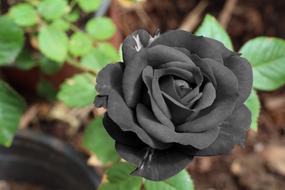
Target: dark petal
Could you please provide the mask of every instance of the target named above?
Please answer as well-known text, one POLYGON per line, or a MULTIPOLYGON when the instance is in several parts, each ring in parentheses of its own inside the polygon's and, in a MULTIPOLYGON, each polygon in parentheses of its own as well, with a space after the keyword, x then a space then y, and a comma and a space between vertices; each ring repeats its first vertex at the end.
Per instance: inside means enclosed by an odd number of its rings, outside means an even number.
POLYGON ((181 102, 183 102, 186 106, 187 104, 189 108, 190 106, 193 102, 191 101, 195 99, 195 97, 199 96, 200 92, 199 94, 199 87, 201 86, 198 86, 196 87, 191 91, 183 97, 182 96, 181 102))
POLYGON ((203 58, 205 59, 199 59, 200 65, 203 61, 203 64, 207 64, 212 71, 217 83, 216 90, 216 98, 214 102, 210 107, 199 112, 199 114, 195 118, 188 121, 183 124, 176 127, 177 131, 184 132, 199 132, 210 129, 216 126, 223 121, 229 117, 232 113, 236 105, 236 102, 239 95, 238 92, 238 82, 236 77, 230 69, 212 59, 203 58))
POLYGON ((107 96, 106 95, 102 96, 101 95, 97 95, 95 99, 95 107, 102 107, 107 108, 107 96))
POLYGON ((141 146, 144 144, 138 137, 135 133, 128 131, 122 131, 120 127, 108 116, 108 113, 105 113, 103 120, 103 123, 104 127, 110 136, 116 141, 121 143, 130 145, 135 146, 141 146))
POLYGON ((180 99, 178 94, 176 90, 173 76, 170 75, 162 77, 159 81, 159 85, 162 92, 163 93, 167 94, 168 95, 176 100, 179 100, 180 99))
MULTIPOLYGON (((215 51, 220 53, 223 59, 225 59, 230 56, 235 55, 239 55, 239 53, 234 52, 225 47, 224 44, 217 40, 211 38, 205 37, 204 38, 210 46, 211 47, 215 49, 215 51)), ((207 58, 209 57, 204 57, 207 58)), ((222 61, 221 63, 223 63, 222 61)))
POLYGON ((115 146, 116 150, 121 157, 127 161, 138 166, 142 163, 143 160, 147 149, 145 146, 140 147, 129 145, 124 144, 117 141, 116 140, 115 146))
POLYGON ((154 71, 154 75, 152 83, 152 90, 154 99, 157 103, 166 116, 166 114, 164 110, 167 110, 167 117, 171 119, 175 124, 184 122, 186 117, 191 113, 189 109, 181 104, 177 103, 180 101, 177 101, 173 98, 167 95, 166 93, 162 93, 160 88, 158 82, 160 78, 160 77, 169 75, 176 76, 185 80, 186 81, 192 81, 193 79, 193 74, 187 70, 177 67, 166 67, 168 68, 155 69, 154 71), (165 102, 162 96, 162 94, 167 98, 168 102, 167 105, 165 102), (169 113, 169 109, 171 110, 169 113), (161 106, 163 105, 164 107, 161 106))
POLYGON ((123 57, 124 63, 127 65, 123 79, 123 87, 124 97, 126 102, 129 107, 134 107, 140 98, 141 83, 140 76, 141 78, 141 73, 143 69, 148 63, 146 57, 146 53, 144 49, 146 47, 150 44, 150 40, 152 40, 153 39, 147 31, 141 29, 136 31, 130 35, 125 39, 122 47, 123 57), (141 47, 138 49, 139 43, 141 47))
POLYGON ((177 87, 177 91, 180 97, 183 97, 191 91, 192 91, 192 90, 191 86, 190 88, 188 87, 178 86, 177 84, 176 89, 177 87))
POLYGON ((163 125, 156 120, 152 113, 148 110, 147 110, 145 106, 141 104, 138 104, 137 107, 136 111, 137 115, 137 119, 142 128, 149 134, 156 139, 161 142, 166 143, 176 143, 184 145, 190 145, 196 148, 201 149, 208 147, 208 146, 214 142, 217 137, 219 133, 219 127, 214 128, 210 130, 199 133, 178 133, 174 130, 168 128, 163 125))
POLYGON ((143 47, 147 47, 149 44, 149 43, 151 36, 147 31, 143 29, 139 29, 138 31, 137 29, 137 35, 139 35, 139 38, 143 46, 143 47))
MULTIPOLYGON (((191 74, 195 77, 193 77, 195 80, 196 85, 199 86, 201 85, 203 80, 203 76, 199 68, 199 67, 191 65, 185 62, 171 61, 173 62, 170 62, 160 65, 159 69, 160 68, 177 68, 186 70, 190 72, 191 72, 191 74)), ((182 76, 177 76, 180 77, 182 76)))
POLYGON ((176 125, 178 125, 185 122, 185 120, 192 112, 189 108, 177 101, 171 97, 164 93, 163 94, 166 98, 166 102, 169 108, 171 114, 171 118, 172 122, 176 125))
POLYGON ((238 56, 232 56, 224 60, 225 64, 236 76, 238 80, 239 90, 239 94, 240 94, 239 98, 238 103, 242 103, 249 97, 252 87, 253 79, 252 68, 251 66, 246 59, 243 58, 238 56))
POLYGON ((213 71, 210 66, 211 65, 209 65, 205 62, 202 61, 200 57, 194 54, 193 55, 192 53, 191 58, 199 68, 202 71, 203 75, 207 77, 209 81, 211 81, 214 85, 216 88, 217 84, 213 71))
POLYGON ((157 100, 154 100, 152 88, 153 73, 153 69, 149 66, 145 68, 143 72, 143 77, 142 77, 145 84, 148 90, 148 93, 150 98, 152 110, 158 120, 162 123, 167 127, 171 129, 174 129, 174 126, 170 119, 170 116, 169 112, 167 107, 168 114, 167 112, 168 115, 167 115, 162 111, 160 107, 156 101, 157 100))
POLYGON ((170 120, 170 115, 166 116, 162 111, 155 100, 154 101, 152 89, 151 84, 152 86, 153 73, 153 69, 149 66, 145 68, 143 72, 143 80, 148 90, 148 94, 150 99, 151 105, 152 110, 155 115, 156 118, 162 123, 166 126, 170 128, 170 129, 174 129, 174 125, 173 124, 170 120))
POLYGON ((142 71, 148 64, 146 56, 147 56, 146 51, 143 49, 134 56, 133 57, 126 66, 124 71, 123 78, 123 85, 122 83, 124 98, 126 102, 129 107, 135 107, 141 97, 140 96, 141 87, 142 83, 141 76, 142 71))
POLYGON ((246 140, 247 131, 249 130, 251 123, 251 113, 249 109, 244 105, 243 104, 241 105, 235 109, 231 117, 224 122, 221 127, 223 130, 224 131, 233 136, 233 139, 236 144, 241 144, 239 145, 243 146, 246 140))
POLYGON ((181 52, 173 48, 165 46, 160 45, 150 48, 144 48, 142 49, 129 59, 124 71, 123 80, 123 88, 124 98, 126 102, 129 107, 135 107, 141 97, 140 96, 140 92, 142 83, 141 76, 143 69, 148 65, 153 66, 157 66, 164 63, 171 61, 182 61, 194 65, 194 64, 188 56, 181 52))
POLYGON ((215 60, 221 63, 223 63, 223 58, 225 58, 233 54, 234 53, 224 47, 224 45, 220 42, 219 41, 204 37, 198 36, 196 36, 188 32, 180 30, 173 30, 163 34, 152 43, 151 46, 162 45, 168 46, 171 47, 180 47, 185 48, 191 52, 196 54, 203 58, 210 58, 215 60))
POLYGON ((198 93, 193 99, 192 98, 190 102, 187 102, 187 106, 192 109, 189 109, 196 112, 197 112, 197 110, 193 110, 192 107, 196 102, 197 101, 202 97, 203 93, 199 92, 201 93, 198 93))
POLYGON ((152 88, 152 95, 157 104, 164 114, 169 118, 171 117, 170 114, 169 110, 162 95, 161 88, 160 90, 159 83, 160 73, 155 70, 153 74, 152 85, 151 87, 149 86, 148 88, 152 88))
POLYGON ((190 51, 185 48, 181 47, 176 47, 174 48, 182 52, 189 57, 191 56, 191 55, 190 51))
POLYGON ((154 71, 154 75, 158 78, 159 78, 163 76, 170 75, 175 76, 189 82, 193 81, 194 75, 189 71, 188 70, 177 67, 173 67, 175 66, 171 67, 156 69, 154 71))
MULTIPOLYGON (((184 105, 176 100, 177 99, 171 98, 173 97, 164 92, 162 92, 163 96, 166 98, 171 102, 177 106, 178 106, 184 109, 189 110, 189 108, 184 105)), ((174 112, 170 111, 173 113, 176 113, 174 112)), ((169 105, 168 102, 167 105, 169 105)))
POLYGON ((112 90, 109 95, 108 98, 108 105, 107 109, 108 115, 121 129, 122 131, 127 132, 127 131, 135 133, 140 139, 142 141, 147 144, 151 147, 159 149, 163 149, 168 147, 170 146, 157 140, 148 135, 141 127, 137 125, 135 119, 133 115, 134 114, 132 110, 127 106, 123 99, 121 94, 116 90, 112 90))
POLYGON ((152 109, 151 106, 151 101, 150 97, 148 93, 148 90, 146 86, 143 86, 141 94, 142 98, 140 102, 150 109, 152 109))
POLYGON ((105 95, 109 95, 109 94, 112 89, 116 89, 119 90, 121 89, 122 79, 122 63, 116 63, 114 64, 109 64, 102 69, 98 74, 96 78, 96 89, 98 93, 102 96, 105 95))
POLYGON ((136 42, 135 38, 138 34, 140 41, 144 48, 145 47, 148 45, 149 40, 151 36, 150 35, 147 31, 140 29, 127 36, 122 45, 122 50, 124 63, 127 64, 128 64, 133 57, 138 53, 135 47, 137 46, 137 42, 136 42))
POLYGON ((143 148, 139 149, 135 147, 127 146, 117 143, 116 144, 116 149, 120 156, 126 160, 138 166, 137 167, 136 170, 132 172, 132 175, 141 176, 147 179, 157 181, 164 180, 177 174, 183 169, 191 162, 193 158, 192 156, 188 156, 178 151, 174 147, 166 150, 155 150, 147 148, 143 148))
POLYGON ((215 142, 205 149, 201 150, 195 150, 191 147, 184 147, 184 148, 183 152, 194 156, 209 156, 229 153, 231 151, 235 144, 242 144, 245 142, 246 138, 246 133, 250 126, 251 122, 251 114, 247 107, 243 105, 239 106, 241 107, 236 108, 232 115, 221 125, 221 128, 220 133, 218 137, 215 141, 215 142))
MULTIPOLYGON (((162 45, 157 45, 147 49, 148 53, 147 60, 148 58, 149 65, 155 67, 172 61, 183 62, 187 63, 190 65, 195 66, 195 65, 191 59, 186 55, 182 52, 174 48, 162 45)), ((155 39, 154 43, 156 41, 155 39)))
POLYGON ((210 82, 209 82, 205 84, 202 94, 202 96, 198 101, 193 110, 195 111, 199 111, 208 107, 213 103, 216 97, 216 91, 212 83, 210 82))

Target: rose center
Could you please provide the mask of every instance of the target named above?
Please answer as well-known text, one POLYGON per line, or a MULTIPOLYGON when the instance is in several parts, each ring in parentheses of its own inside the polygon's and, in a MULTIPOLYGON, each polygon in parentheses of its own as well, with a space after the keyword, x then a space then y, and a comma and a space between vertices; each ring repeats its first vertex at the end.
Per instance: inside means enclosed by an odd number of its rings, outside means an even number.
POLYGON ((182 79, 175 79, 174 81, 174 85, 177 92, 180 97, 182 97, 186 95, 188 93, 193 89, 194 85, 190 83, 189 82, 182 79))
POLYGON ((190 87, 189 83, 184 80, 178 79, 176 80, 175 81, 175 86, 179 87, 180 88, 190 88, 190 87))

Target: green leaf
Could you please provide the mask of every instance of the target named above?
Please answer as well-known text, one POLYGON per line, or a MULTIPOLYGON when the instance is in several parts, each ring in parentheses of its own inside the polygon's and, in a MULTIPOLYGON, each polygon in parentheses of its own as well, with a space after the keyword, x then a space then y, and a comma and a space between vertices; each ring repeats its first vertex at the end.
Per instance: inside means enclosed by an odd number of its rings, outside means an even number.
POLYGON ((98 45, 98 47, 93 49, 87 54, 83 56, 80 62, 80 66, 81 66, 84 68, 90 69, 95 71, 98 72, 104 67, 108 64, 111 63, 115 62, 119 60, 119 56, 117 50, 109 44, 105 43, 103 44, 98 45))
POLYGON ((194 186, 193 182, 191 178, 186 170, 183 170, 175 176, 172 177, 167 180, 158 182, 155 181, 145 180, 145 185, 144 183, 145 190, 194 190, 194 186))
POLYGON ((20 52, 24 44, 24 33, 22 29, 13 22, 13 21, 6 17, 0 17, 0 65, 8 64, 13 62, 16 58, 20 52))
POLYGON ((40 70, 44 73, 48 75, 50 75, 54 74, 60 70, 63 64, 58 62, 53 61, 44 56, 41 56, 39 60, 39 64, 40 70))
POLYGON ((51 25, 51 26, 56 28, 60 30, 66 31, 69 30, 70 26, 68 22, 62 19, 57 19, 53 21, 51 25))
POLYGON ((260 113, 261 105, 260 107, 260 102, 257 94, 255 90, 253 89, 249 97, 245 103, 246 105, 250 110, 252 115, 252 119, 251 128, 252 129, 256 131, 257 131, 258 127, 258 118, 260 113))
POLYGON ((107 176, 108 182, 106 183, 104 183, 99 186, 99 190, 139 190, 141 189, 142 179, 141 177, 135 176, 131 176, 130 174, 134 169, 134 167, 126 163, 122 163, 122 162, 112 166, 111 168, 107 170, 107 176))
POLYGON ((112 20, 106 17, 100 17, 92 19, 91 19, 87 22, 86 29, 87 32, 96 39, 99 40, 105 40, 110 38, 115 34, 116 30, 116 28, 112 20))
POLYGON ((81 56, 87 54, 92 48, 92 42, 90 38, 85 34, 82 32, 75 32, 71 37, 69 44, 69 50, 72 55, 77 56, 81 56))
POLYGON ((67 10, 67 1, 65 0, 41 0, 38 6, 38 12, 47 20, 54 20, 60 18, 64 15, 67 10))
POLYGON ((120 60, 120 57, 119 52, 112 44, 108 43, 99 43, 97 47, 98 47, 98 49, 102 52, 108 57, 109 57, 111 61, 116 62, 120 60))
POLYGON ((284 85, 285 81, 285 41, 277 38, 267 37, 258 37, 249 41, 241 48, 240 52, 242 56, 249 60, 249 61, 253 67, 253 86, 257 89, 271 91, 269 90, 274 90, 284 85))
POLYGON ((80 12, 77 10, 75 10, 73 11, 67 15, 65 15, 65 19, 70 22, 76 22, 80 17, 80 12))
POLYGON ((223 28, 215 18, 209 14, 207 14, 204 19, 202 23, 198 29, 197 30, 195 34, 215 39, 223 43, 225 46, 226 47, 232 50, 233 50, 233 46, 230 38, 226 31, 223 28))
POLYGON ((55 88, 49 81, 42 79, 38 82, 37 86, 36 91, 37 89, 37 94, 41 97, 48 100, 49 101, 54 101, 56 98, 56 94, 57 92, 55 88))
POLYGON ((87 73, 82 73, 84 74, 78 74, 68 79, 60 86, 60 90, 57 96, 59 100, 63 101, 67 106, 72 107, 81 107, 85 106, 92 105, 96 95, 95 86, 95 76, 92 75, 87 73))
POLYGON ((83 11, 88 13, 94 11, 95 11, 100 7, 101 3, 102 0, 76 0, 79 5, 79 6, 83 11))
POLYGON ((64 62, 67 57, 68 47, 68 38, 65 32, 55 27, 49 26, 45 26, 40 29, 40 30, 38 38, 39 43, 39 47, 41 51, 45 56, 54 61, 60 62, 64 62))
POLYGON ((104 164, 118 160, 119 160, 119 158, 115 150, 114 144, 114 140, 110 137, 103 126, 102 119, 103 118, 97 118, 93 120, 92 120, 90 124, 87 127, 84 132, 83 139, 83 146, 87 149, 96 154, 97 158, 104 164))
POLYGON ((18 56, 15 61, 14 63, 16 67, 17 67, 23 70, 28 70, 36 66, 36 63, 33 57, 32 56, 31 52, 27 51, 29 50, 24 49, 18 56))
POLYGON ((15 22, 17 24, 21 26, 32 26, 36 24, 37 20, 37 13, 33 6, 27 3, 21 3, 14 5, 9 11, 9 16, 11 16, 15 22))
POLYGON ((26 104, 23 98, 13 89, 6 83, 4 81, 0 80, 0 144, 7 146, 10 146, 12 142, 13 137, 16 132, 22 115, 25 110, 26 106, 26 104))

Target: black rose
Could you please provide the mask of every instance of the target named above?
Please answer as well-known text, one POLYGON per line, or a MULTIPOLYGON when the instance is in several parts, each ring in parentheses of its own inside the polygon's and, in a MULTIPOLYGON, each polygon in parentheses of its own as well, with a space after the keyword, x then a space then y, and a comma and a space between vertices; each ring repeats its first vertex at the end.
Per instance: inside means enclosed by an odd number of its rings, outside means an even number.
POLYGON ((224 154, 229 152, 235 144, 242 144, 246 138, 246 134, 251 122, 251 113, 243 103, 249 95, 252 87, 252 70, 250 64, 244 58, 224 47, 222 43, 209 38, 194 35, 188 32, 177 30, 170 31, 161 35, 157 34, 153 37, 143 30, 138 30, 126 38, 123 44, 123 62, 108 65, 98 73, 96 88, 99 94, 96 98, 95 103, 97 107, 103 106, 107 108, 104 118, 104 127, 116 142, 116 149, 121 157, 137 166, 133 174, 142 176, 152 180, 163 180, 176 174, 189 164, 194 156, 204 156, 224 154))

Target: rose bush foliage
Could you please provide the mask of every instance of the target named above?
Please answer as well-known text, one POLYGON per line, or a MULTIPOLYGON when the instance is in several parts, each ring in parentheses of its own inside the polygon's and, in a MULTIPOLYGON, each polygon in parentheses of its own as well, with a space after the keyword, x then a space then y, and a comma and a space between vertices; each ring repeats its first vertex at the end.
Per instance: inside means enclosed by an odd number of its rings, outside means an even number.
POLYGON ((126 38, 122 46, 123 62, 108 65, 98 73, 96 88, 99 94, 96 98, 95 103, 97 107, 103 107, 107 108, 104 118, 104 127, 116 142, 116 149, 121 157, 137 166, 132 175, 139 175, 152 180, 162 180, 173 176, 187 166, 195 156, 208 156, 228 153, 236 144, 243 144, 246 138, 246 134, 251 122, 251 113, 244 104, 252 89, 252 68, 246 59, 241 58, 239 54, 231 51, 218 41, 208 38, 194 35, 188 32, 177 30, 170 31, 163 34, 156 33, 153 38, 147 31, 138 30, 126 38))

